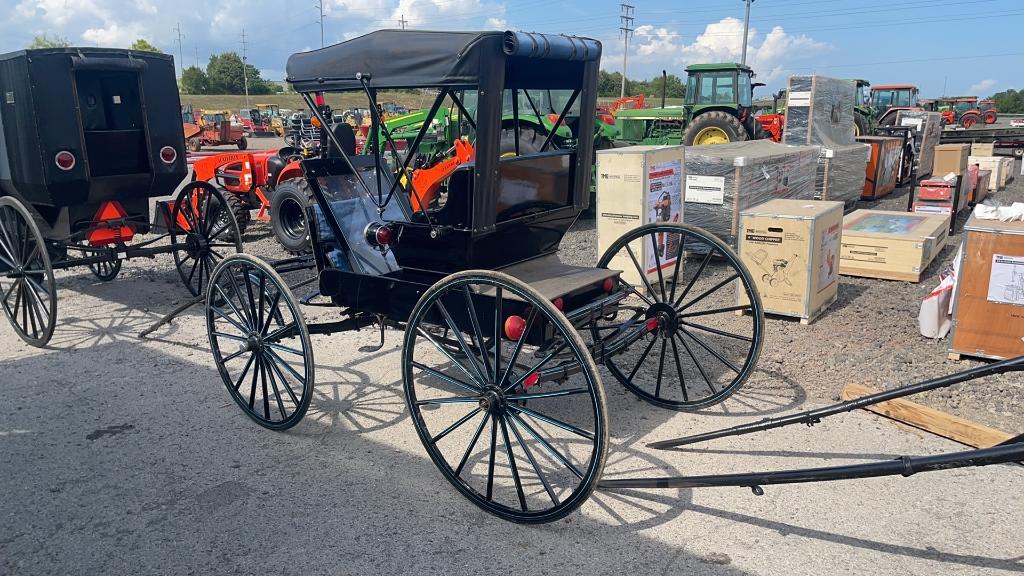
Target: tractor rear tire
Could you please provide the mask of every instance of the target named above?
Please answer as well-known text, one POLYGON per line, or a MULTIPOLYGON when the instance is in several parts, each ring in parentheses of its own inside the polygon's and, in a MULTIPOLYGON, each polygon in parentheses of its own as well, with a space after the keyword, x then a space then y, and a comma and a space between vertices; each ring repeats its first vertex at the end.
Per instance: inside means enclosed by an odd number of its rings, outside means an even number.
POLYGON ((959 124, 964 128, 970 128, 977 124, 979 120, 978 115, 974 114, 964 114, 959 120, 959 124))
POLYGON ((246 137, 243 136, 239 141, 237 144, 238 150, 243 151, 247 149, 247 141, 246 137))
MULTIPOLYGON (((706 139, 715 139, 714 136, 724 137, 728 143, 748 140, 749 136, 746 130, 738 118, 726 112, 720 111, 710 111, 699 115, 687 126, 683 134, 683 143, 688 146, 694 145, 698 140, 710 144, 706 139)), ((726 142, 712 142, 717 144, 726 142)))
POLYGON ((864 136, 868 135, 868 123, 866 119, 859 113, 855 112, 854 116, 854 120, 855 136, 857 137, 864 136))
POLYGON ((244 235, 248 224, 251 220, 251 214, 250 209, 243 198, 236 194, 228 191, 222 191, 229 210, 234 216, 238 225, 239 233, 244 235))
POLYGON ((308 183, 302 177, 284 181, 273 192, 270 209, 271 228, 275 237, 285 250, 294 254, 301 254, 311 251, 310 231, 306 218, 306 208, 313 203, 308 183))
POLYGON ((998 118, 996 111, 992 110, 988 110, 983 113, 982 117, 984 124, 990 125, 996 123, 998 118))
POLYGON ((515 138, 515 131, 513 127, 502 128, 500 142, 499 153, 500 157, 513 157, 519 155, 527 155, 536 154, 540 152, 544 142, 545 136, 532 127, 520 127, 519 134, 519 151, 516 155, 515 138))
POLYGON ((199 138, 192 138, 187 141, 187 147, 189 151, 194 152, 199 152, 202 148, 202 144, 199 138))

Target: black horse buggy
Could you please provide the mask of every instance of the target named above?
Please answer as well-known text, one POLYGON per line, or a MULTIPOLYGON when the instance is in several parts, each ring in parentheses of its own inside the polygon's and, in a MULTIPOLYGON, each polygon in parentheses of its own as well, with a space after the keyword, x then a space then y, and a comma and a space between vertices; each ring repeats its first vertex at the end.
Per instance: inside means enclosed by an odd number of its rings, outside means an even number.
MULTIPOLYGON (((208 337, 216 365, 229 394, 249 417, 264 427, 284 431, 299 422, 309 408, 316 370, 310 336, 381 325, 404 327, 401 372, 407 407, 422 444, 442 475, 477 506, 504 519, 530 523, 554 521, 579 507, 598 485, 609 447, 605 396, 598 365, 636 396, 665 409, 696 410, 720 402, 740 387, 753 371, 762 345, 764 313, 750 274, 727 245, 700 228, 670 222, 639 226, 614 241, 592 268, 562 262, 559 245, 589 201, 600 43, 586 38, 506 32, 461 33, 414 31, 378 31, 334 46, 290 57, 287 77, 326 130, 322 156, 301 161, 313 201, 307 210, 313 255, 270 264, 244 254, 229 256, 214 269, 205 300, 208 337), (381 90, 414 89, 434 96, 426 120, 411 141, 397 142, 382 122, 376 104, 381 90), (351 127, 324 119, 324 91, 352 91, 366 96, 372 116, 368 155, 356 155, 351 127), (552 135, 520 129, 520 114, 536 114, 538 101, 559 103, 553 126, 567 125, 576 137, 572 148, 553 148, 552 135), (316 281, 316 290, 298 300, 284 278, 305 269, 316 273, 292 288, 316 281), (337 309, 338 317, 307 324, 299 304, 337 309), (453 133, 449 147, 436 146, 441 135, 453 133)), ((756 487, 760 483, 833 479, 820 469, 783 477, 759 475, 607 481, 606 488, 720 485, 756 487)), ((829 413, 815 412, 762 426, 816 421, 829 413)), ((912 473, 925 467, 909 460, 881 473, 912 473)), ((845 470, 838 477, 879 474, 845 470)), ((1007 460, 1003 451, 983 462, 1007 460)))
POLYGON ((187 175, 179 100, 171 56, 123 50, 88 48, 24 50, 0 56, 0 305, 18 335, 30 345, 45 346, 51 338, 56 321, 57 297, 53 270, 86 265, 100 280, 112 280, 119 273, 123 260, 172 252, 183 281, 193 295, 202 293, 215 264, 228 252, 242 251, 236 222, 219 191, 202 182, 186 185, 172 202, 158 202, 150 218, 151 198, 171 195, 187 175), (144 241, 131 243, 135 236, 155 234, 144 241))

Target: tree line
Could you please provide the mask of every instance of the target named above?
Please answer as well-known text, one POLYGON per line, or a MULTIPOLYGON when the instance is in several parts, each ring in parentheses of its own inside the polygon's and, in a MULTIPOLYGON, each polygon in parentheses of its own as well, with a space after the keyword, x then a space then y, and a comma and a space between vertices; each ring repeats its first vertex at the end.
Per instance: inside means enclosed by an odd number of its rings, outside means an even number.
POLYGON ((997 93, 992 96, 996 108, 999 112, 1009 114, 1024 114, 1024 90, 1019 90, 1010 89, 1005 91, 997 93))
MULTIPOLYGON (((663 77, 659 75, 647 80, 633 80, 627 78, 625 94, 629 96, 642 94, 648 97, 660 97, 662 91, 663 77)), ((599 97, 619 97, 622 81, 622 74, 618 72, 608 72, 601 70, 599 74, 599 97)), ((673 74, 668 74, 665 79, 666 93, 666 98, 683 98, 685 93, 685 84, 681 78, 673 74)))

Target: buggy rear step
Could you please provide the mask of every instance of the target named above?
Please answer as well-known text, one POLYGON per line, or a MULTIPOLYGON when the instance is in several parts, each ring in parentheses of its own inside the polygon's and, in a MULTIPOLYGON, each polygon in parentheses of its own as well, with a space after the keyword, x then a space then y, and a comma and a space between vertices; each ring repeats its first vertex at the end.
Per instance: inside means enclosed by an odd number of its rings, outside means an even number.
MULTIPOLYGON (((621 271, 569 265, 560 261, 557 255, 553 254, 519 263, 500 269, 500 272, 507 274, 529 285, 550 301, 584 290, 601 287, 606 279, 618 277, 621 271)), ((483 290, 480 295, 489 296, 494 295, 494 290, 483 290)), ((513 293, 507 298, 518 300, 513 293)))

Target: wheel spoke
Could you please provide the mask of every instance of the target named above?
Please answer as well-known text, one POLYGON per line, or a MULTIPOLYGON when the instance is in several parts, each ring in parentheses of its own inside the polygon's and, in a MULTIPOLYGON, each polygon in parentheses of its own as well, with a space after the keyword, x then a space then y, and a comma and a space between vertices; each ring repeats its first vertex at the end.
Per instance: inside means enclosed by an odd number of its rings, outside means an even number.
POLYGON ((210 306, 210 310, 228 322, 241 332, 244 334, 249 334, 251 330, 247 327, 243 326, 230 317, 229 315, 219 308, 215 306, 210 306))
POLYGON ((260 378, 261 382, 264 413, 265 419, 269 421, 270 419, 270 408, 268 388, 266 374, 266 367, 263 361, 262 357, 258 358, 260 378))
POLYGON ((562 421, 527 408, 520 406, 509 406, 509 410, 528 415, 537 420, 539 420, 590 440, 596 439, 593 433, 562 421))
MULTIPOLYGON (((453 364, 463 372, 472 380, 476 378, 463 364, 459 362, 442 346, 428 333, 418 325, 416 329, 419 334, 425 338, 453 364)), ((478 387, 482 386, 482 383, 478 383, 478 387)))
POLYGON ((491 422, 491 437, 489 451, 488 474, 486 493, 486 499, 491 502, 493 493, 493 484, 496 450, 496 442, 497 432, 496 417, 492 414, 490 418, 491 422))
POLYGON ((639 274, 641 279, 651 295, 651 297, 658 301, 656 292, 647 277, 646 271, 646 267, 641 266, 628 242, 625 246, 627 252, 634 264, 639 274))
POLYGON ((257 365, 253 371, 251 383, 251 390, 248 405, 250 412, 254 411, 255 394, 256 394, 258 378, 262 363, 257 354, 253 354, 253 356, 257 365))
POLYGON ((659 283, 659 287, 661 291, 661 301, 666 301, 666 289, 663 274, 661 267, 661 262, 660 253, 657 246, 656 239, 656 234, 653 233, 648 235, 651 238, 652 248, 654 252, 655 262, 659 283))
POLYGON ((679 310, 684 311, 711 294, 733 281, 740 278, 739 273, 735 273, 702 293, 687 304, 681 307, 679 310))
POLYGON ((436 444, 439 441, 480 413, 482 409, 478 407, 473 410, 449 426, 444 430, 431 438, 431 442, 436 444))
POLYGON ((524 441, 515 423, 514 419, 510 417, 506 417, 508 424, 527 457, 527 458, 554 505, 558 506, 560 502, 541 470, 528 446, 524 441))
POLYGON ((681 231, 679 233, 678 246, 672 280, 672 288, 671 293, 667 301, 670 302, 675 302, 675 297, 678 280, 678 275, 683 259, 683 250, 685 242, 685 232, 681 231))
POLYGON ((238 392, 242 383, 246 377, 256 358, 256 354, 251 354, 248 360, 239 377, 234 384, 234 389, 236 393, 238 392))
POLYGON ((506 455, 508 459, 512 475, 516 488, 521 510, 527 512, 527 506, 524 492, 516 463, 516 461, 509 438, 507 427, 504 418, 498 418, 494 418, 499 422, 502 434, 506 455))
MULTIPOLYGON (((460 349, 470 362, 479 379, 479 382, 488 382, 488 377, 482 372, 482 368, 479 363, 475 355, 470 350, 463 338, 460 330, 456 326, 453 319, 447 309, 442 303, 439 297, 434 303, 435 307, 439 310, 450 330, 454 336, 458 344, 460 349)), ((486 355, 486 350, 481 352, 486 355)))
POLYGON ((699 337, 692 333, 682 328, 683 333, 689 336, 703 348, 714 356, 730 369, 737 374, 741 374, 741 370, 735 366, 732 362, 723 357, 720 353, 713 349, 699 337))
POLYGON ((420 400, 415 401, 417 406, 426 405, 435 405, 459 403, 478 403, 481 399, 476 396, 472 397, 450 397, 420 400))
MULTIPOLYGON (((281 371, 273 357, 269 357, 264 360, 269 364, 272 372, 276 373, 276 374, 295 406, 299 406, 300 403, 298 398, 289 384, 285 375, 281 371)), ((298 379, 300 384, 305 385, 305 379, 298 379)))
MULTIPOLYGON (((235 276, 235 267, 232 266, 226 269, 225 271, 231 283, 233 292, 238 299, 239 306, 245 311, 245 316, 248 320, 249 325, 254 326, 254 319, 249 315, 249 311, 245 304, 235 276)), ((243 278, 247 277, 243 268, 242 272, 243 278)), ((222 295, 227 299, 231 301, 222 291, 222 295)), ((240 318, 243 315, 239 314, 240 318)))
POLYGON ((273 297, 271 304, 267 312, 267 317, 260 331, 261 337, 266 337, 267 331, 269 330, 272 320, 276 317, 284 317, 280 312, 279 306, 282 293, 279 289, 273 297))
POLYGON ((695 312, 680 313, 676 317, 680 319, 719 314, 737 311, 746 311, 751 310, 751 304, 747 304, 743 305, 738 305, 695 312))
POLYGON ((642 354, 640 355, 639 359, 633 369, 630 373, 627 380, 632 381, 634 377, 645 360, 647 359, 648 355, 657 341, 657 337, 652 337, 652 338, 649 344, 642 354))
POLYGON ((275 350, 285 353, 288 353, 299 356, 304 358, 305 356, 304 352, 300 350, 289 347, 274 343, 264 342, 264 345, 275 350))
POLYGON ((235 335, 224 333, 217 331, 210 332, 215 336, 241 342, 248 342, 247 338, 235 335))
POLYGON ((266 374, 269 378, 276 401, 277 406, 282 419, 282 420, 287 419, 287 415, 277 382, 272 369, 266 369, 266 362, 264 365, 266 374))
POLYGON ((680 381, 680 386, 684 402, 688 402, 688 395, 684 373, 681 366, 678 349, 675 338, 674 337, 670 339, 672 346, 674 361, 680 381))
POLYGON ((713 395, 718 393, 705 371, 688 345, 681 335, 677 334, 675 336, 683 346, 685 350, 690 357, 696 367, 709 388, 712 392, 713 395))
POLYGON ((685 298, 702 274, 716 251, 713 247, 705 256, 696 272, 684 289, 678 300, 673 300, 673 307, 677 308, 685 298))
POLYGON ((501 357, 502 343, 503 321, 503 301, 502 288, 498 285, 496 288, 494 316, 494 373, 496 377, 501 371, 501 357))
POLYGON ((487 354, 484 340, 476 311, 468 285, 464 285, 462 291, 464 295, 473 330, 473 336, 475 339, 475 344, 481 352, 487 372, 494 377, 496 371, 492 372, 489 358, 487 354))
POLYGON ((512 353, 509 359, 508 364, 501 378, 497 383, 499 387, 503 385, 509 377, 529 333, 531 329, 538 312, 536 307, 532 307, 527 319, 525 325, 522 335, 517 341, 512 353))
POLYGON ((580 394, 587 394, 591 391, 589 389, 580 387, 571 389, 531 394, 510 395, 505 397, 506 401, 534 400, 538 399, 553 398, 569 396, 580 394))
POLYGON ((726 337, 753 343, 753 338, 725 331, 699 324, 684 321, 680 323, 685 326, 698 329, 707 332, 726 337))
POLYGON ((482 389, 457 379, 416 361, 411 362, 412 367, 416 368, 430 375, 443 381, 463 389, 471 393, 479 393, 482 389))
POLYGON ((657 376, 655 392, 655 397, 659 399, 663 373, 666 350, 666 340, 661 338, 661 347, 658 371, 657 376))
POLYGON ((284 337, 284 335, 298 328, 298 324, 295 320, 285 325, 266 335, 263 339, 265 343, 270 342, 275 342, 284 337))
POLYGON ((274 352, 274 350, 268 347, 263 349, 265 352, 275 359, 276 362, 282 366, 300 382, 305 384, 306 378, 298 373, 293 367, 274 352))
POLYGON ((582 480, 584 476, 573 464, 569 462, 567 458, 537 432, 532 426, 519 416, 513 412, 509 412, 508 415, 522 426, 557 460, 572 472, 578 478, 582 480))
POLYGON ((568 347, 568 342, 564 342, 545 357, 537 364, 523 372, 523 374, 508 386, 502 389, 506 392, 520 385, 531 374, 535 372, 568 347))
POLYGON ((473 450, 480 436, 485 425, 490 418, 485 416, 481 421, 463 455, 458 466, 455 470, 455 476, 459 477, 473 450))
MULTIPOLYGON (((252 328, 251 323, 248 319, 248 316, 239 311, 232 301, 221 288, 218 284, 213 284, 213 286, 225 301, 241 322, 244 322, 246 325, 244 329, 240 328, 243 332, 250 332, 252 328)), ((219 310, 219 308, 211 307, 215 310, 219 310)), ((236 323, 236 327, 240 327, 240 325, 236 323)))

